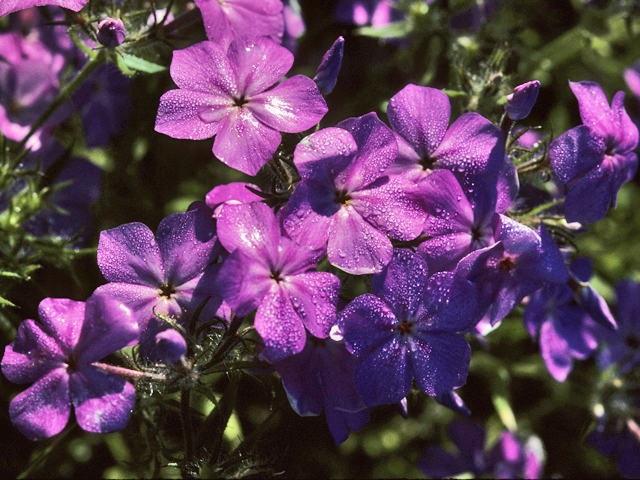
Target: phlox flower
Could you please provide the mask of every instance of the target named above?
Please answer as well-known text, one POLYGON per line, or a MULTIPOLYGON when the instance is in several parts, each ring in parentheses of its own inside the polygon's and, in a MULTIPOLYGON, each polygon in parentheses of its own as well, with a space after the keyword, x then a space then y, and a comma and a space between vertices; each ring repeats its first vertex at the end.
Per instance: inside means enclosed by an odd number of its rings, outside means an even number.
POLYGON ((194 0, 202 14, 204 26, 208 39, 217 43, 225 50, 236 37, 246 35, 260 35, 269 36, 278 43, 281 41, 285 26, 285 21, 283 15, 283 4, 281 0, 194 0))
POLYGON ((201 314, 202 318, 213 315, 220 306, 219 315, 225 317, 224 308, 214 290, 213 279, 217 266, 211 264, 222 250, 216 236, 216 228, 209 209, 202 205, 184 213, 177 213, 170 215, 161 221, 155 236, 146 225, 136 222, 127 224, 101 232, 97 255, 98 265, 108 284, 98 287, 97 293, 117 298, 132 308, 140 326, 141 336, 140 345, 143 356, 147 356, 155 346, 155 335, 171 326, 159 320, 154 313, 172 317, 183 325, 188 324, 188 316, 208 297, 212 297, 201 314))
POLYGON ((97 362, 104 357, 137 342, 139 333, 137 322, 131 310, 119 301, 105 296, 93 295, 85 303, 64 299, 45 298, 39 305, 40 322, 26 320, 20 324, 16 339, 6 347, 1 365, 3 374, 14 383, 35 383, 12 400, 9 409, 11 420, 18 430, 31 440, 39 440, 58 434, 66 426, 73 404, 77 421, 81 428, 89 432, 106 433, 124 429, 135 402, 135 391, 132 385, 114 374, 104 370, 97 362))
POLYGON ((230 254, 224 261, 217 276, 216 285, 217 291, 238 315, 246 315, 257 308, 254 322, 256 329, 264 341, 269 358, 275 362, 302 351, 306 341, 306 329, 315 337, 326 338, 335 320, 337 300, 341 283, 332 273, 312 271, 324 251, 312 249, 298 244, 283 233, 279 221, 268 206, 258 201, 241 204, 225 204, 218 216, 218 234, 221 243, 230 254))
POLYGON ((315 83, 308 77, 297 75, 269 88, 286 74, 293 64, 293 54, 267 37, 243 36, 235 39, 227 49, 211 41, 200 42, 183 50, 175 51, 169 72, 179 89, 169 91, 161 97, 155 127, 157 131, 175 138, 198 140, 216 136, 212 151, 218 159, 230 166, 250 175, 255 175, 274 154, 281 140, 280 132, 297 133, 308 129, 318 123, 327 111, 327 106, 315 83))
POLYGON ((385 170, 393 161, 397 153, 396 141, 390 129, 380 121, 373 112, 362 117, 345 120, 333 128, 323 129, 302 140, 295 149, 294 161, 302 178, 286 206, 283 223, 287 233, 300 243, 319 248, 328 242, 327 251, 330 262, 345 271, 355 274, 379 272, 391 259, 393 247, 387 235, 398 240, 410 240, 418 236, 421 231, 426 215, 419 200, 413 192, 415 184, 403 176, 384 174, 385 170))
POLYGON ((478 285, 479 311, 484 313, 485 319, 494 326, 501 320, 527 296, 544 286, 545 282, 556 283, 566 283, 570 277, 558 246, 542 224, 537 232, 505 216, 501 216, 501 228, 499 237, 494 245, 474 251, 461 260, 455 270, 458 274, 478 285))
POLYGON ((536 101, 539 91, 540 83, 538 80, 534 80, 518 86, 506 97, 507 101, 504 107, 507 114, 511 120, 519 120, 527 117, 531 111, 536 101))
POLYGON ((311 416, 320 415, 324 409, 326 419, 337 447, 348 438, 350 430, 358 432, 369 420, 368 411, 355 386, 354 377, 358 359, 347 351, 343 342, 308 337, 305 347, 302 351, 275 364, 275 368, 281 378, 292 408, 301 416, 311 416))
POLYGON ((391 22, 403 18, 403 14, 398 10, 394 8, 395 0, 340 0, 336 8, 335 15, 339 21, 347 23, 352 23, 359 26, 371 25, 375 28, 382 28, 386 26, 391 22))
POLYGON ((566 218, 568 222, 588 223, 597 221, 604 217, 610 204, 615 208, 617 193, 621 186, 636 174, 638 163, 637 155, 633 151, 638 145, 638 129, 631 120, 624 107, 624 92, 620 91, 614 97, 610 108, 605 95, 600 86, 593 82, 570 82, 570 86, 578 101, 583 125, 571 129, 564 133, 551 144, 549 152, 552 169, 560 181, 566 186, 567 192, 564 204, 566 218))
POLYGON ((418 255, 406 250, 396 250, 392 260, 383 271, 373 276, 371 294, 364 294, 353 300, 339 315, 338 324, 348 351, 361 358, 355 373, 355 382, 359 392, 367 406, 397 403, 409 393, 413 379, 421 390, 432 396, 441 395, 465 384, 470 360, 470 345, 458 333, 466 332, 476 324, 476 289, 471 283, 451 272, 438 273, 428 277, 427 265, 418 255))
POLYGON ((88 0, 3 0, 0 4, 0 17, 19 10, 33 7, 49 5, 63 7, 75 11, 81 10, 88 0))

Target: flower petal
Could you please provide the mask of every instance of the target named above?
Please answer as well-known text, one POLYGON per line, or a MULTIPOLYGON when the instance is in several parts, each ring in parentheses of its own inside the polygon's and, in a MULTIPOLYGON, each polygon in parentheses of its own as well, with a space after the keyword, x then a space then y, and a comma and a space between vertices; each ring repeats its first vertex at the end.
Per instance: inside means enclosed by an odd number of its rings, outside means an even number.
POLYGON ((579 104, 580 114, 584 125, 590 128, 595 135, 606 139, 616 131, 608 101, 602 89, 597 83, 588 81, 575 82, 569 82, 570 87, 577 99, 579 104))
POLYGON ((66 366, 51 371, 13 399, 9 407, 9 415, 14 426, 24 435, 32 441, 41 440, 52 436, 62 431, 68 421, 71 408, 69 393, 69 376, 66 366))
POLYGON ((474 284, 452 272, 439 272, 428 278, 424 291, 424 308, 425 316, 418 320, 419 331, 465 332, 474 327, 480 319, 477 309, 477 292, 474 284))
POLYGON ((0 6, 0 17, 1 17, 13 12, 31 7, 49 5, 63 7, 77 12, 77 11, 81 10, 88 0, 4 0, 0 6))
POLYGON ((371 294, 364 294, 354 299, 340 314, 338 318, 338 325, 343 335, 348 351, 360 357, 382 344, 388 342, 393 334, 393 328, 399 322, 393 311, 385 302, 375 295, 371 294))
POLYGON ((126 425, 135 403, 135 389, 129 382, 111 373, 106 372, 95 366, 90 365, 84 367, 70 376, 70 389, 71 399, 74 405, 77 422, 83 430, 98 433, 109 433, 123 429, 126 425))
POLYGON ((294 308, 308 330, 315 337, 324 338, 328 337, 330 329, 336 322, 336 306, 340 289, 340 280, 334 275, 327 272, 311 272, 288 277, 283 286, 289 294, 294 308))
POLYGON ((46 298, 40 302, 38 309, 40 320, 44 327, 43 330, 54 339, 57 341, 65 355, 68 355, 76 346, 81 335, 81 331, 85 318, 85 303, 63 298, 46 298))
POLYGON ((267 265, 271 259, 275 262, 278 257, 278 249, 280 242, 280 228, 273 212, 270 207, 261 202, 252 202, 250 203, 233 205, 229 204, 224 205, 218 218, 217 228, 220 241, 227 251, 232 252, 238 249, 245 255, 252 258, 256 261, 267 265))
POLYGON ((597 167, 604 160, 605 145, 602 139, 594 136, 587 126, 579 126, 566 131, 550 145, 549 154, 552 168, 554 173, 562 183, 567 183, 597 167))
POLYGON ((314 82, 310 79, 302 75, 297 75, 286 80, 269 90, 252 97, 245 107, 250 109, 258 119, 270 127, 283 132, 294 133, 305 131, 318 123, 328 111, 325 101, 314 82))

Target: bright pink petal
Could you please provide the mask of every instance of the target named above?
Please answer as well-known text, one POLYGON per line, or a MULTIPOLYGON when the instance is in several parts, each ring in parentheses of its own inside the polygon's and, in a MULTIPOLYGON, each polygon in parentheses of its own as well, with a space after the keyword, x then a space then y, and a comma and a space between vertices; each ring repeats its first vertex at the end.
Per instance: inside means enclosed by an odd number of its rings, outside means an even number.
POLYGON ((228 56, 238 79, 238 92, 247 100, 257 94, 262 92, 282 78, 289 70, 293 64, 293 54, 267 37, 249 36, 235 38, 229 47, 228 56))
POLYGON ((135 389, 130 383, 112 373, 108 373, 94 366, 86 366, 71 375, 69 385, 71 399, 74 405, 77 422, 83 430, 98 433, 109 433, 123 429, 126 425, 135 403, 135 389))
POLYGON ((229 166, 249 175, 255 175, 271 158, 276 151, 281 141, 281 136, 279 132, 269 127, 258 120, 248 108, 234 108, 224 121, 214 141, 213 152, 218 159, 229 166))
POLYGON ((77 11, 81 10, 88 0, 2 0, 0 7, 0 17, 19 10, 31 7, 43 6, 47 5, 63 7, 77 12, 77 11))
POLYGON ((262 263, 267 264, 269 259, 275 260, 278 256, 278 250, 280 238, 280 227, 270 207, 260 202, 250 202, 252 203, 234 205, 228 204, 223 207, 218 219, 218 232, 220 241, 227 251, 232 252, 238 249, 247 256, 253 258, 262 263))
POLYGON ((76 346, 79 340, 85 319, 85 303, 61 298, 45 298, 39 305, 38 311, 40 320, 48 334, 58 341, 62 348, 62 351, 66 354, 70 353, 76 346))
POLYGON ((14 426, 24 435, 32 441, 41 440, 57 434, 66 426, 70 414, 71 406, 69 394, 69 376, 65 365, 50 372, 12 400, 9 409, 9 415, 14 426))
POLYGON ((295 133, 304 131, 316 125, 328 111, 325 101, 313 80, 302 75, 297 75, 282 82, 272 89, 252 97, 246 108, 250 108, 256 117, 267 125, 282 132, 295 133))

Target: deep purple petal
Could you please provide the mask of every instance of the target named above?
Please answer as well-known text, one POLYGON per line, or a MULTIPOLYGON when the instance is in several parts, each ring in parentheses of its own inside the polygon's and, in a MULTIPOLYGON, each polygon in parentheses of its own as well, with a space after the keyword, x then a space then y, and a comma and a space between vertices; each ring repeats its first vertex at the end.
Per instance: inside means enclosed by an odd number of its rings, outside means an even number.
POLYGON ((352 199, 350 205, 375 228, 398 240, 410 240, 415 238, 422 232, 427 214, 417 191, 414 183, 402 175, 392 175, 383 178, 364 189, 351 194, 352 199))
POLYGON ((258 119, 270 127, 283 132, 294 133, 302 132, 316 125, 328 111, 325 101, 314 82, 310 79, 302 75, 297 75, 284 81, 268 91, 253 96, 244 108, 249 108, 258 119))
POLYGON ((450 114, 450 103, 446 94, 437 89, 409 84, 390 99, 387 113, 392 129, 403 137, 415 150, 419 156, 427 158, 433 153, 443 140, 448 126, 450 114))
POLYGON ((216 235, 216 226, 212 218, 203 210, 193 210, 183 213, 175 213, 163 219, 159 224, 156 236, 163 260, 165 271, 166 282, 176 287, 188 281, 201 274, 207 266, 218 256, 220 250, 216 235))
POLYGON ((344 44, 344 38, 340 35, 324 55, 313 79, 316 84, 323 95, 327 95, 332 92, 336 84, 338 73, 339 73, 343 56, 344 44))
POLYGON ((454 455, 438 446, 429 446, 423 456, 419 461, 418 466, 424 474, 432 478, 443 478, 454 477, 469 470, 468 465, 461 461, 460 457, 454 455))
POLYGON ((449 435, 453 443, 457 446, 463 457, 467 458, 471 461, 479 455, 484 456, 484 451, 486 435, 483 427, 474 422, 466 420, 457 420, 450 423, 449 428, 449 435))
POLYGON ((19 10, 31 7, 49 5, 63 7, 77 12, 77 11, 81 10, 88 0, 4 0, 0 6, 0 17, 19 10))
POLYGON ((158 363, 162 363, 169 365, 176 363, 186 355, 187 351, 187 345, 184 337, 173 328, 169 328, 155 335, 155 346, 149 353, 148 358, 152 361, 158 363))
POLYGON ((191 46, 185 49, 174 51, 170 70, 171 76, 177 86, 182 89, 210 94, 209 96, 226 98, 231 105, 233 98, 238 97, 242 93, 238 87, 235 72, 232 64, 228 58, 226 53, 216 42, 204 41, 191 46))
POLYGON ((66 353, 61 349, 57 339, 47 332, 37 323, 32 320, 25 320, 19 325, 17 335, 14 341, 5 347, 1 365, 3 374, 9 381, 19 384, 34 382, 48 372, 56 368, 65 367, 66 353))
POLYGON ((373 276, 371 287, 373 293, 389 305, 397 317, 401 319, 407 318, 415 312, 423 299, 426 279, 428 274, 427 263, 416 254, 408 250, 395 250, 392 261, 380 272, 373 276))
POLYGON ((314 248, 319 248, 325 245, 329 236, 329 230, 334 214, 340 210, 340 204, 335 201, 335 192, 331 185, 318 183, 311 180, 302 180, 296 187, 285 208, 283 222, 284 228, 289 235, 302 245, 308 245, 314 248))
POLYGON ((140 333, 138 324, 132 310, 123 303, 110 297, 101 295, 93 295, 86 300, 85 318, 79 341, 74 351, 80 364, 88 364, 99 360, 127 346, 134 345, 138 341, 140 333))
POLYGON ((617 126, 614 124, 608 101, 601 87, 596 82, 583 81, 585 82, 569 82, 570 87, 577 99, 579 104, 580 114, 584 125, 588 127, 599 137, 605 138, 615 132, 617 126))
POLYGON ((423 242, 418 246, 417 251, 424 255, 429 267, 429 272, 450 271, 456 268, 457 262, 471 251, 472 239, 471 235, 467 232, 438 235, 428 239, 423 242))
POLYGON ((13 399, 9 407, 9 415, 14 426, 24 435, 32 441, 45 439, 59 433, 67 424, 71 408, 69 393, 69 377, 66 366, 51 371, 13 399))
POLYGON ((327 337, 331 328, 336 322, 336 306, 340 288, 340 280, 334 275, 327 272, 310 272, 287 278, 284 287, 288 292, 294 308, 306 327, 312 335, 321 338, 327 337))
POLYGON ((353 137, 357 145, 358 152, 348 177, 343 186, 349 191, 354 191, 370 184, 380 177, 386 168, 390 166, 397 155, 398 147, 393 132, 382 122, 378 118, 374 112, 357 118, 350 118, 339 123, 337 127, 347 130, 353 137))
POLYGON ((346 205, 333 218, 329 231, 329 237, 327 251, 329 260, 332 264, 349 273, 355 274, 372 273, 380 271, 392 259, 393 247, 388 237, 367 223, 353 207, 346 205))
POLYGON ((164 282, 165 277, 162 259, 155 237, 149 228, 143 224, 135 222, 127 224, 108 230, 101 231, 97 255, 98 266, 107 281, 127 283, 150 286, 158 286, 164 282))
POLYGON ((412 347, 409 356, 410 367, 418 387, 424 392, 431 396, 443 394, 453 389, 463 386, 466 382, 470 360, 471 350, 466 340, 459 335, 446 332, 417 332, 412 338, 412 347))
POLYGON ((517 86, 512 94, 506 95, 507 102, 504 107, 507 114, 511 120, 519 120, 528 116, 532 109, 538 96, 540 84, 539 80, 534 80, 518 86, 517 86))
POLYGON ((338 318, 338 325, 343 335, 348 350, 355 355, 360 357, 383 343, 388 342, 393 334, 393 327, 398 324, 398 320, 390 307, 378 297, 372 294, 364 294, 353 300, 340 314, 338 318))
POLYGON ((214 141, 213 154, 221 161, 229 166, 249 175, 255 175, 273 155, 276 151, 281 141, 281 134, 277 131, 259 121, 248 108, 236 108, 232 109, 222 124, 214 141))
POLYGON ((160 99, 155 125, 155 131, 162 133, 171 137, 181 139, 200 140, 210 138, 217 134, 220 129, 222 122, 231 112, 234 104, 227 98, 190 90, 177 89, 166 92, 160 99))
POLYGON ((471 282, 452 272, 439 272, 429 277, 426 281, 424 292, 424 312, 418 320, 419 331, 464 332, 470 330, 480 319, 477 308, 477 295, 476 286, 471 282))
POLYGON ((83 430, 98 433, 109 433, 123 429, 126 425, 135 403, 135 389, 130 383, 115 375, 104 371, 92 365, 84 367, 71 375, 69 385, 71 399, 74 405, 77 422, 83 430))
POLYGON ((336 408, 327 408, 325 411, 326 420, 335 443, 336 447, 348 439, 350 431, 359 431, 368 423, 370 418, 368 410, 363 410, 355 412, 342 411, 336 408))
POLYGON ((611 109, 611 113, 615 127, 614 137, 617 145, 614 147, 616 151, 625 153, 635 149, 638 145, 639 134, 638 129, 627 113, 624 107, 624 100, 625 96, 624 92, 620 91, 615 94, 612 102, 611 109))
POLYGON ((549 153, 552 168, 554 173, 562 183, 567 183, 591 170, 602 162, 605 149, 605 145, 602 139, 594 136, 587 126, 579 126, 569 130, 556 139, 550 146, 549 153))
POLYGON ((154 306, 157 313, 172 315, 179 313, 172 310, 167 311, 166 307, 165 297, 161 295, 161 291, 159 288, 125 283, 108 283, 97 288, 94 293, 100 295, 108 296, 124 303, 131 308, 136 318, 142 332, 149 318, 153 317, 154 306))
MULTIPOLYGON (((547 230, 543 223, 541 223, 537 232, 540 238, 540 243, 538 248, 539 258, 533 263, 537 277, 545 281, 553 283, 566 283, 569 279, 569 272, 564 262, 564 258, 557 244, 547 230)), ((532 270, 529 266, 527 270, 532 270)))
POLYGON ((252 202, 250 203, 234 205, 228 204, 223 207, 218 219, 217 227, 220 241, 227 251, 232 252, 239 248, 245 255, 267 265, 270 259, 274 261, 278 258, 278 248, 280 244, 280 228, 271 208, 260 202, 252 202))
POLYGON ((264 342, 271 359, 276 362, 303 350, 306 340, 306 332, 300 317, 294 308, 290 296, 286 290, 275 284, 266 295, 257 310, 254 323, 257 330, 264 342))
POLYGON ((238 80, 238 92, 247 99, 262 92, 282 78, 289 70, 293 64, 293 54, 267 37, 253 36, 243 36, 235 39, 229 47, 227 54, 238 80))
POLYGON ((362 398, 366 405, 370 407, 378 405, 395 403, 406 397, 411 388, 412 378, 412 371, 408 358, 408 347, 399 337, 391 336, 388 340, 380 344, 361 359, 356 370, 355 383, 362 398))
POLYGON ((85 318, 85 303, 62 298, 46 298, 40 302, 38 309, 40 320, 44 327, 43 330, 59 343, 62 352, 67 355, 75 348, 80 338, 85 318))
POLYGON ((424 232, 430 235, 442 235, 448 233, 471 233, 474 217, 474 211, 455 176, 448 170, 435 170, 419 183, 419 190, 425 204, 426 211, 429 215, 424 226, 424 232))
POLYGON ((570 354, 566 340, 560 335, 556 331, 552 322, 545 322, 542 326, 540 332, 540 344, 541 354, 547 368, 554 379, 560 382, 564 382, 572 369, 573 363, 573 359, 570 354))
POLYGON ((266 266, 245 255, 238 248, 226 258, 216 277, 216 284, 218 293, 231 307, 239 315, 246 315, 257 307, 275 282, 270 276, 271 272, 266 266))
POLYGON ((517 196, 519 189, 519 179, 516 166, 512 162, 509 157, 505 154, 503 163, 498 176, 497 187, 497 196, 495 208, 495 211, 499 213, 504 213, 511 207, 517 196))
POLYGON ((570 222, 590 223, 598 221, 605 216, 612 202, 612 189, 613 177, 612 172, 608 169, 600 167, 592 170, 571 184, 571 188, 567 194, 564 204, 566 220, 570 222))

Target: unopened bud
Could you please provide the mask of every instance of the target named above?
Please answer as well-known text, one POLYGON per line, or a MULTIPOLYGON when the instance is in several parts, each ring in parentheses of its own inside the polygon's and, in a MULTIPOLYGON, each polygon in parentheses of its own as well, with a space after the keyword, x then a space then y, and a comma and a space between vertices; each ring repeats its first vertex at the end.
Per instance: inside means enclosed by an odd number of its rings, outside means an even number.
POLYGON ((126 36, 124 25, 121 19, 113 19, 108 17, 101 21, 98 26, 97 39, 104 47, 116 47, 123 43, 126 36))

